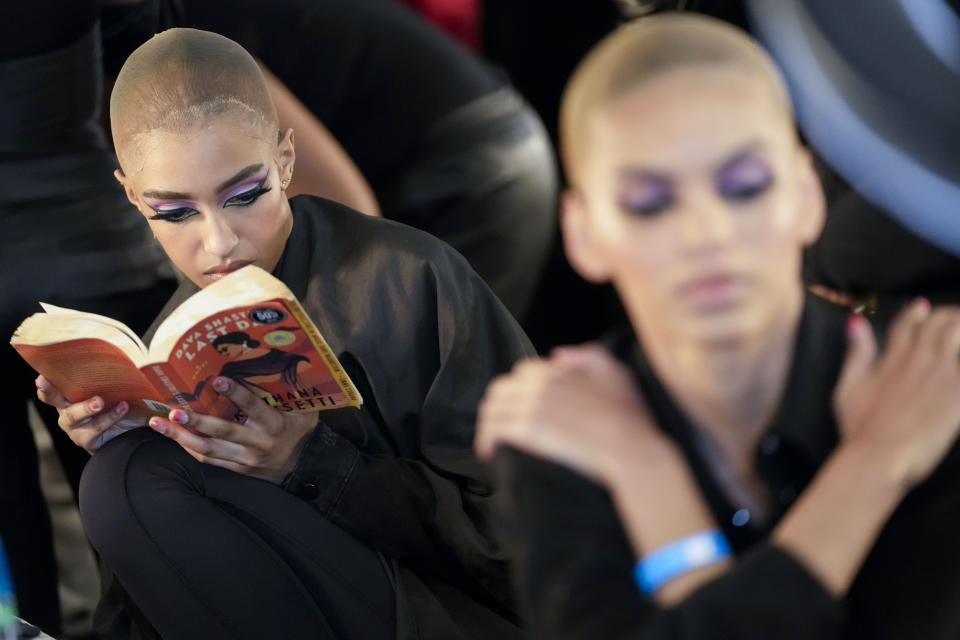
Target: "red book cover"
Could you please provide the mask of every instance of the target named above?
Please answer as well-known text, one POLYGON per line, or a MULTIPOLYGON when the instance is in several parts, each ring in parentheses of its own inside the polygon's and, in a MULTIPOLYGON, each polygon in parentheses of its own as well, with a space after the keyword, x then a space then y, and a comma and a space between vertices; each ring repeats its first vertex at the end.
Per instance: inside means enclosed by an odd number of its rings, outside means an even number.
POLYGON ((33 314, 15 332, 11 343, 32 367, 42 374, 71 402, 78 402, 99 394, 109 407, 125 399, 133 409, 125 422, 143 424, 149 415, 168 412, 173 406, 230 419, 242 419, 230 401, 213 390, 212 383, 217 376, 228 377, 260 397, 265 404, 280 410, 301 413, 361 405, 362 399, 326 342, 291 292, 278 280, 256 267, 246 267, 201 291, 179 306, 160 327, 149 350, 123 325, 108 318, 45 305, 46 313, 33 314))

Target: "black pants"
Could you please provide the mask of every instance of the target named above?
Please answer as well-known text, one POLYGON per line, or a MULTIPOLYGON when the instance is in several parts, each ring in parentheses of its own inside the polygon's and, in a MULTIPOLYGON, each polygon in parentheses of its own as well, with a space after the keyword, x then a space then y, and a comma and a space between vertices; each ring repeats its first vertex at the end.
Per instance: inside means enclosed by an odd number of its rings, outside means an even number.
MULTIPOLYGON (((231 638, 381 639, 395 637, 395 593, 390 570, 382 557, 322 517, 315 508, 272 484, 195 461, 175 443, 147 429, 136 429, 109 442, 90 460, 83 474, 80 497, 82 519, 89 538, 140 614, 160 636, 177 640, 231 638)), ((103 602, 104 612, 98 611, 97 630, 110 638, 121 624, 115 619, 117 602, 103 602)), ((134 637, 151 637, 153 633, 137 628, 134 637)))
MULTIPOLYGON (((0 348, 0 370, 4 371, 6 394, 6 413, 3 427, 0 431, 0 533, 8 558, 21 616, 51 633, 60 633, 60 622, 57 577, 50 519, 40 487, 37 451, 27 418, 27 400, 36 400, 36 388, 33 381, 37 375, 8 344, 0 348)), ((143 332, 175 289, 173 280, 162 282, 146 290, 89 299, 54 301, 87 311, 109 315, 125 323, 139 333, 143 332)), ((75 445, 57 425, 58 415, 55 409, 38 402, 34 402, 49 433, 69 484, 76 494, 83 468, 89 456, 85 451, 75 445)), ((36 303, 22 300, 5 300, 7 305, 0 316, 0 334, 7 340, 21 321, 29 314, 40 310, 36 303)))

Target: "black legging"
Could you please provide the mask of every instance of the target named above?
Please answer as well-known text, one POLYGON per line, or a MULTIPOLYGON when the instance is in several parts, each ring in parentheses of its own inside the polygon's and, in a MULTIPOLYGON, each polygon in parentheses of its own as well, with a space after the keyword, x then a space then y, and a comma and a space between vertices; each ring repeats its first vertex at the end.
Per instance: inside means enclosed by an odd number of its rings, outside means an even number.
POLYGON ((324 518, 314 507, 270 483, 197 462, 175 443, 145 428, 132 431, 107 443, 88 463, 81 482, 81 516, 91 542, 150 624, 165 638, 249 638, 382 639, 396 636, 394 589, 388 565, 382 557, 324 518))

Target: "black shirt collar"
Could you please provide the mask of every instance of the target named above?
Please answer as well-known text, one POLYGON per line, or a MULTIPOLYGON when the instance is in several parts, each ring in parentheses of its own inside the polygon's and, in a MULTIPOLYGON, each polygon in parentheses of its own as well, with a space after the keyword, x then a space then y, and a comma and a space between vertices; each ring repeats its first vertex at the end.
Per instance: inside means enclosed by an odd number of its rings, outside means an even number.
MULTIPOLYGON (((801 453, 810 464, 819 465, 836 444, 837 435, 832 408, 832 396, 846 348, 845 327, 845 311, 811 294, 807 294, 794 348, 792 361, 783 397, 772 421, 764 436, 767 443, 772 442, 770 436, 801 453)), ((610 345, 613 352, 632 367, 645 394, 654 405, 663 429, 674 437, 687 438, 693 429, 689 420, 676 405, 657 377, 639 342, 631 332, 625 331, 614 336, 610 345)))
MULTIPOLYGON (((846 311, 808 293, 797 333, 792 361, 782 399, 773 419, 759 442, 756 458, 758 475, 767 485, 776 503, 773 521, 780 516, 807 484, 837 443, 838 437, 832 406, 832 396, 846 349, 845 326, 846 311)), ((686 456, 706 498, 721 522, 729 523, 729 515, 738 507, 729 502, 712 476, 696 445, 697 431, 657 378, 641 346, 632 332, 625 331, 611 337, 608 344, 614 353, 632 367, 638 382, 660 427, 676 441, 686 456)))

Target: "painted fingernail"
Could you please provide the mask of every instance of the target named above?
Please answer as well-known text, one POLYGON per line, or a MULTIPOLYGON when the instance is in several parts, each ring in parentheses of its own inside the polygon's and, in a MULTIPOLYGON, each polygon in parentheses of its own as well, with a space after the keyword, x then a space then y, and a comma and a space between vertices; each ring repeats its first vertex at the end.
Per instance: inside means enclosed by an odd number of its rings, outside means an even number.
POLYGON ((179 424, 186 424, 189 417, 187 413, 182 410, 178 409, 174 410, 170 413, 170 419, 175 422, 179 424))
POLYGON ((129 407, 128 403, 125 401, 121 401, 114 409, 114 413, 119 416, 120 416, 126 413, 129 407))
POLYGON ((35 380, 35 384, 38 389, 45 390, 45 385, 43 380, 39 375, 35 380))
POLYGON ((222 393, 228 390, 228 383, 226 379, 221 377, 214 378, 213 385, 212 385, 215 390, 222 393))
POLYGON ((849 335, 854 332, 860 321, 860 314, 852 313, 847 316, 846 321, 846 330, 849 335))
POLYGON ((102 410, 103 406, 102 399, 98 398, 93 398, 89 403, 89 408, 94 411, 98 411, 102 410))
POLYGON ((148 423, 151 428, 158 432, 162 434, 166 434, 166 427, 160 419, 155 417, 150 419, 148 423))

